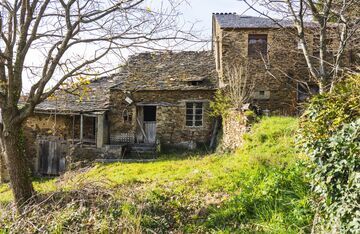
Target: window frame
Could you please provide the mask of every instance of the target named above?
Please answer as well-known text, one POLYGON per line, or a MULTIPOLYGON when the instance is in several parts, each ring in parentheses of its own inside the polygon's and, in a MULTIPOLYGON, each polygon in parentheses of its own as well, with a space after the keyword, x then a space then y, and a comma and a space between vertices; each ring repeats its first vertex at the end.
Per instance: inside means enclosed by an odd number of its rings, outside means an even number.
POLYGON ((248 57, 251 58, 256 59, 260 59, 263 55, 263 57, 267 57, 268 55, 268 34, 248 34, 248 57), (261 39, 265 39, 265 43, 264 45, 266 46, 264 50, 263 52, 262 47, 259 54, 253 46, 252 45, 254 44, 250 44, 250 40, 254 40, 254 39, 258 40, 261 39), (254 50, 256 51, 253 51, 254 50))
POLYGON ((202 128, 204 125, 204 102, 200 101, 186 101, 185 104, 185 126, 191 128, 202 128), (196 121, 200 121, 200 120, 196 120, 196 116, 200 114, 196 114, 196 110, 197 110, 196 104, 201 104, 201 121, 201 125, 196 126, 196 121), (188 104, 191 104, 192 106, 192 114, 187 114, 188 106, 188 104), (188 125, 188 116, 192 116, 191 123, 192 121, 192 125, 188 125))

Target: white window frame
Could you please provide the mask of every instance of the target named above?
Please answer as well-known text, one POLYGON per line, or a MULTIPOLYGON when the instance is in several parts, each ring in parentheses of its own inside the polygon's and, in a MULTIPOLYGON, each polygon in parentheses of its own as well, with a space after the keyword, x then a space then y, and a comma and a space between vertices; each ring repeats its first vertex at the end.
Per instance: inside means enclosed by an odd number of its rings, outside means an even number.
POLYGON ((186 127, 195 128, 200 128, 204 126, 204 102, 200 101, 186 101, 185 104, 185 125, 186 127), (197 104, 200 103, 201 105, 201 111, 202 109, 201 118, 201 125, 197 126, 196 127, 195 121, 196 123, 196 104, 197 104), (187 106, 188 104, 192 104, 192 120, 192 125, 187 125, 188 120, 187 116, 188 118, 187 110, 188 110, 187 106))

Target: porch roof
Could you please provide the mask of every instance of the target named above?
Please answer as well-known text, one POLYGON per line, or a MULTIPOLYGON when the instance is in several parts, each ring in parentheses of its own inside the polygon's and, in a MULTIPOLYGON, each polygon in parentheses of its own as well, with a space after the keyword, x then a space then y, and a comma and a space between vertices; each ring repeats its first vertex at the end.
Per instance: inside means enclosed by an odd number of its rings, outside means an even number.
POLYGON ((115 76, 97 78, 92 80, 91 79, 89 84, 82 87, 74 92, 66 92, 62 90, 58 90, 52 97, 37 105, 35 112, 53 112, 66 114, 87 113, 95 113, 100 111, 104 111, 108 110, 110 105, 109 101, 110 97, 110 87, 117 83, 117 80, 122 78, 122 73, 119 73, 115 76))

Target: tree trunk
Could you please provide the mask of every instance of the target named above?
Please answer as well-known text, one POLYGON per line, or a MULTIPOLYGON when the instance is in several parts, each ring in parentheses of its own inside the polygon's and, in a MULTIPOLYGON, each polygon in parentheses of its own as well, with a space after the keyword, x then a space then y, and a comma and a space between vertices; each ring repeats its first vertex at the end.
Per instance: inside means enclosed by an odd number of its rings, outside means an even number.
POLYGON ((30 201, 31 197, 34 195, 34 190, 32 185, 30 168, 27 163, 24 152, 24 140, 21 133, 21 125, 19 126, 9 125, 11 126, 7 126, 7 130, 4 131, 2 135, 2 144, 4 148, 4 152, 6 164, 8 171, 10 180, 11 188, 13 192, 14 197, 14 201, 18 211, 21 211, 22 206, 30 201))
POLYGON ((1 152, 0 155, 0 183, 5 183, 9 181, 7 170, 6 166, 5 165, 5 161, 3 152, 1 152))

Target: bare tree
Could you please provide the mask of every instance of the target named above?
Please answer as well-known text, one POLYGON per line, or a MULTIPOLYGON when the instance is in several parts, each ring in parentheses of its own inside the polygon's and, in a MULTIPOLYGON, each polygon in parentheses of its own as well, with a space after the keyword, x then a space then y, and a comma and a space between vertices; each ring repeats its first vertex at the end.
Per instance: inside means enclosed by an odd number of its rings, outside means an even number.
POLYGON ((307 64, 310 73, 313 79, 318 85, 321 92, 331 91, 335 83, 342 79, 342 73, 348 69, 343 66, 346 53, 349 52, 349 47, 354 44, 353 39, 358 32, 360 27, 360 16, 353 11, 359 7, 360 0, 281 0, 277 1, 267 0, 256 1, 266 10, 266 12, 259 9, 249 0, 242 0, 252 9, 261 15, 269 18, 282 27, 291 25, 296 29, 298 41, 307 64), (319 53, 314 54, 311 52, 315 50, 319 53))
POLYGON ((233 63, 225 66, 224 72, 224 76, 228 82, 228 87, 225 88, 228 90, 228 96, 231 103, 232 108, 239 110, 243 107, 243 105, 249 102, 253 93, 254 89, 254 83, 253 79, 250 79, 249 76, 248 65, 246 64, 233 63))
POLYGON ((181 2, 176 0, 167 0, 167 4, 161 5, 157 10, 151 9, 144 4, 146 0, 60 0, 56 1, 44 0, 1 0, 0 5, 0 103, 2 117, 1 146, 4 152, 15 202, 18 209, 33 196, 34 191, 30 177, 30 171, 25 159, 21 129, 22 124, 33 112, 37 104, 48 98, 67 80, 77 76, 98 74, 106 71, 96 69, 104 67, 100 63, 109 53, 120 52, 124 49, 139 48, 149 49, 154 48, 160 48, 164 45, 178 45, 185 40, 196 40, 192 34, 179 28, 178 13, 177 8, 181 2), (33 82, 26 100, 20 107, 19 102, 25 78, 32 78, 33 82))

